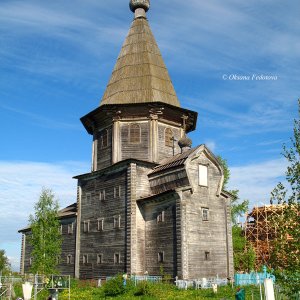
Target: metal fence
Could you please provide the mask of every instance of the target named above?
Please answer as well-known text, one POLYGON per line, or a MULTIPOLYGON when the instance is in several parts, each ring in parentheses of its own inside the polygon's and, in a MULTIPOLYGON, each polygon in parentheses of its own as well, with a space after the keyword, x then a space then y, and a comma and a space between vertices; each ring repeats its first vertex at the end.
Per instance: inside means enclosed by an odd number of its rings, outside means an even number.
POLYGON ((175 282, 176 286, 180 289, 186 289, 190 288, 199 289, 213 288, 214 285, 221 286, 226 286, 228 283, 228 279, 221 278, 217 277, 211 278, 206 278, 190 280, 179 280, 176 278, 175 282))
POLYGON ((272 279, 273 283, 275 283, 275 276, 270 274, 266 272, 261 273, 253 272, 252 273, 240 274, 235 274, 234 279, 235 284, 236 286, 255 285, 263 284, 264 280, 265 279, 270 278, 268 279, 272 279))
POLYGON ((162 281, 162 276, 149 276, 147 275, 141 276, 134 275, 129 278, 133 281, 134 281, 135 285, 136 285, 140 282, 146 281, 149 282, 154 283, 158 283, 162 281))

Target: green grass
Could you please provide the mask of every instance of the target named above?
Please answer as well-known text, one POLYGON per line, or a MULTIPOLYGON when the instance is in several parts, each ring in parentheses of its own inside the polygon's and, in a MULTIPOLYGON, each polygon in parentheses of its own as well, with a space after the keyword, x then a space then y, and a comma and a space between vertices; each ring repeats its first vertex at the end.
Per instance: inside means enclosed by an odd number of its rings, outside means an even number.
MULTIPOLYGON (((177 289, 175 285, 165 283, 153 284, 146 282, 142 282, 136 286, 130 281, 127 282, 126 288, 115 288, 123 282, 120 279, 115 282, 110 284, 104 285, 100 288, 95 287, 89 283, 78 281, 72 281, 71 290, 71 300, 97 300, 101 299, 128 300, 130 299, 135 300, 182 300, 187 299, 200 300, 204 299, 213 300, 233 300, 237 289, 238 288, 229 286, 218 288, 218 293, 214 295, 212 289, 194 290, 195 289, 181 290, 177 289), (110 296, 110 294, 114 294, 116 296, 110 296)), ((246 300, 252 300, 252 293, 253 295, 253 299, 260 299, 259 295, 259 287, 254 286, 245 287, 246 293, 246 300)), ((44 290, 38 295, 38 300, 43 300, 47 299, 48 291, 44 290)), ((22 297, 22 290, 20 285, 16 285, 14 289, 17 297, 22 297)), ((68 300, 68 291, 66 290, 59 294, 59 300, 68 300)))

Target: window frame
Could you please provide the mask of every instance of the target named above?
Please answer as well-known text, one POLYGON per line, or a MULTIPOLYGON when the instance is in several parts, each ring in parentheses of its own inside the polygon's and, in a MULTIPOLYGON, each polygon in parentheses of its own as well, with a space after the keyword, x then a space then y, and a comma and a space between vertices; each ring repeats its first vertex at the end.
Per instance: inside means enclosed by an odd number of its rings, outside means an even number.
POLYGON ((160 223, 164 223, 165 221, 165 212, 163 209, 161 212, 157 214, 157 224, 160 223))
POLYGON ((165 261, 165 256, 164 251, 159 251, 158 254, 158 261, 157 259, 158 263, 164 263, 165 261))
POLYGON ((100 149, 104 149, 108 147, 109 146, 108 139, 109 136, 108 129, 105 129, 101 131, 100 134, 99 141, 100 139, 100 149))
POLYGON ((84 264, 88 264, 88 257, 89 259, 88 254, 83 254, 82 259, 82 263, 84 264))
POLYGON ((103 201, 106 200, 106 194, 105 189, 104 189, 100 191, 99 194, 99 201, 103 201))
POLYGON ((68 224, 68 229, 67 227, 68 231, 68 234, 71 235, 74 233, 74 222, 68 224))
POLYGON ((72 264, 72 256, 73 255, 69 254, 67 256, 67 262, 65 262, 69 265, 72 264))
POLYGON ((104 254, 101 253, 97 254, 97 262, 96 260, 97 265, 103 264, 103 255, 104 254))
POLYGON ((101 232, 102 231, 104 230, 104 218, 100 218, 98 219, 97 220, 97 231, 101 232))
POLYGON ((90 230, 90 220, 85 220, 87 221, 83 221, 83 231, 84 233, 88 233, 90 230))
POLYGON ((114 220, 113 227, 114 229, 118 229, 121 228, 121 215, 117 215, 119 216, 114 216, 114 220))
POLYGON ((120 186, 115 186, 114 189, 114 199, 122 197, 121 196, 121 186, 119 185, 120 186))
POLYGON ((85 195, 86 202, 89 203, 91 202, 92 196, 90 192, 87 192, 85 195))
POLYGON ((140 144, 141 142, 141 128, 140 124, 136 123, 131 123, 129 126, 129 143, 132 144, 140 144))
POLYGON ((120 264, 121 262, 121 256, 119 251, 118 253, 114 253, 114 264, 120 264))
POLYGON ((202 207, 201 209, 201 213, 202 221, 206 221, 205 222, 209 221, 210 213, 209 208, 205 207, 202 207))
POLYGON ((211 252, 207 250, 204 252, 205 257, 204 255, 204 260, 206 261, 210 261, 211 259, 211 252))
POLYGON ((165 128, 164 134, 165 146, 168 147, 173 147, 174 145, 174 140, 173 142, 174 137, 174 133, 173 131, 170 127, 166 127, 168 128, 165 128))
POLYGON ((208 165, 204 164, 199 164, 198 167, 198 185, 202 187, 208 187, 209 171, 208 165))

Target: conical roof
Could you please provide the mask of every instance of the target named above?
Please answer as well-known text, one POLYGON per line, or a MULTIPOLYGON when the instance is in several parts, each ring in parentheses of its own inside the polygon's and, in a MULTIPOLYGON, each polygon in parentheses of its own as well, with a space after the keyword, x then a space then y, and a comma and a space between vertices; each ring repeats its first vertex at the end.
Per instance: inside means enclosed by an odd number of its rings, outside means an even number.
POLYGON ((149 26, 147 19, 144 17, 136 17, 133 22, 121 50, 108 85, 101 101, 99 105, 112 104, 147 103, 150 102, 162 102, 179 107, 180 104, 159 49, 149 26))

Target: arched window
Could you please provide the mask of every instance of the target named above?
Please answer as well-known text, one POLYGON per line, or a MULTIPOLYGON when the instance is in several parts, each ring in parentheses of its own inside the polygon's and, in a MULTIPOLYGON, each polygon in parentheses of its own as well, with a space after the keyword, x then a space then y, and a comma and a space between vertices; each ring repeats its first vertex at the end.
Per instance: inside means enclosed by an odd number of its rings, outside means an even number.
POLYGON ((141 129, 139 125, 137 124, 131 124, 130 126, 129 135, 129 139, 130 143, 136 143, 134 144, 140 143, 141 139, 141 129))
POLYGON ((106 128, 105 130, 101 132, 100 139, 100 148, 103 149, 101 148, 106 148, 108 145, 108 131, 106 128))
POLYGON ((165 131, 165 146, 172 147, 173 147, 173 131, 169 128, 168 127, 165 131))

